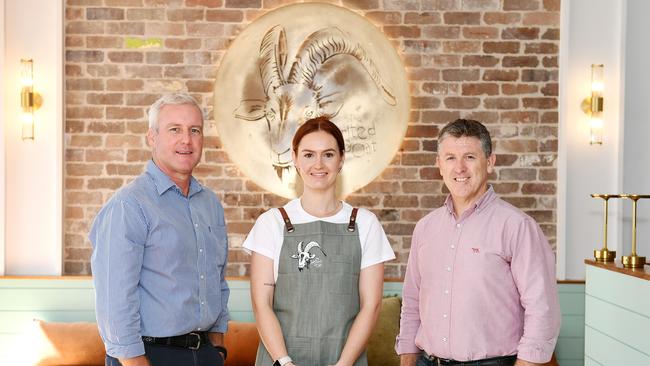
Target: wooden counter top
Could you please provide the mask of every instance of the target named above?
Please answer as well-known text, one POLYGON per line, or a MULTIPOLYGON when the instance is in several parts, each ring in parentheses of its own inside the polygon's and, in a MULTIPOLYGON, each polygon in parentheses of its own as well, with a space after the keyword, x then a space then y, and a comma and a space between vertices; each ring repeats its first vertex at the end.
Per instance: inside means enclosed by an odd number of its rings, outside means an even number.
POLYGON ((633 269, 631 268, 625 268, 620 262, 620 258, 616 258, 616 261, 607 263, 598 262, 592 259, 586 259, 585 264, 605 269, 623 274, 632 276, 646 280, 650 281, 650 266, 647 265, 642 268, 633 269))

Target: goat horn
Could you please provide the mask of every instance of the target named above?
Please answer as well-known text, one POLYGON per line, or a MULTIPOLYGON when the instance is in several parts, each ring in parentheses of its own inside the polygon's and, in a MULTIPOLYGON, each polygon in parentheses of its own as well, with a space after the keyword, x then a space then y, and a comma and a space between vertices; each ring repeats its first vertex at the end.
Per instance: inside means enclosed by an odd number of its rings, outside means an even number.
POLYGON ((324 253, 322 249, 318 243, 314 241, 312 241, 308 243, 303 252, 308 253, 314 247, 318 247, 324 255, 324 253))
POLYGON ((282 73, 287 57, 286 35, 284 30, 280 25, 276 25, 267 31, 262 40, 260 47, 260 72, 263 84, 264 92, 268 96, 273 88, 286 84, 285 78, 282 73))
POLYGON ((392 92, 382 79, 376 67, 360 44, 352 44, 347 40, 345 35, 340 29, 333 27, 328 27, 317 31, 308 36, 303 42, 296 54, 295 60, 291 68, 288 80, 289 83, 301 83, 315 90, 314 79, 316 73, 326 61, 335 56, 340 55, 349 55, 355 57, 363 66, 373 80, 375 84, 381 91, 385 101, 391 105, 396 105, 396 100, 392 92))

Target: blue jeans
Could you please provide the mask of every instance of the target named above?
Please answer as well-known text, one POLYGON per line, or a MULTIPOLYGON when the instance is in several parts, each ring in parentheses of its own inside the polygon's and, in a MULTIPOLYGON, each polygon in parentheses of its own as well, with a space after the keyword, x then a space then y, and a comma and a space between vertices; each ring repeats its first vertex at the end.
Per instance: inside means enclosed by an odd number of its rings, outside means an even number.
MULTIPOLYGON (((454 366, 513 366, 516 361, 516 357, 515 356, 508 358, 495 358, 473 361, 454 363, 454 366)), ((429 360, 423 353, 418 359, 416 366, 439 366, 437 360, 429 360)))
MULTIPOLYGON (((212 345, 206 344, 202 344, 198 350, 193 350, 186 348, 147 344, 145 342, 145 353, 152 366, 223 366, 224 362, 220 353, 212 345)), ((121 366, 121 364, 116 358, 106 355, 105 366, 121 366)))

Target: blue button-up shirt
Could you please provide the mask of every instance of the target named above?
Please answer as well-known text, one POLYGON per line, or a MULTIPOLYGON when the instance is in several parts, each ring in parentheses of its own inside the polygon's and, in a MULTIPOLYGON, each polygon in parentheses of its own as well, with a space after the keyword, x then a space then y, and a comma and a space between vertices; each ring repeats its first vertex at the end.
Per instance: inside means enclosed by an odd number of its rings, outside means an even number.
POLYGON ((188 197, 184 196, 179 188, 150 160, 145 172, 115 194, 99 212, 89 235, 94 249, 91 261, 96 295, 96 313, 99 329, 109 355, 121 358, 135 357, 145 353, 141 336, 163 337, 179 335, 195 331, 205 331, 225 333, 229 317, 227 307, 229 290, 224 277, 228 250, 223 208, 213 192, 202 187, 195 179, 191 179, 188 197))

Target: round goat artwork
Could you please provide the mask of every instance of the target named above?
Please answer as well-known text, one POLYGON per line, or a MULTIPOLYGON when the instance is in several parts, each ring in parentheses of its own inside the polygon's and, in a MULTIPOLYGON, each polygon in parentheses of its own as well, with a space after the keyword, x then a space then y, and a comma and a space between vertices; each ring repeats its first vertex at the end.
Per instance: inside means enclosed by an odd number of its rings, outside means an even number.
POLYGON ((291 162, 291 140, 298 127, 308 119, 320 116, 327 116, 342 129, 346 142, 346 162, 338 190, 341 195, 346 195, 371 181, 389 163, 400 144, 406 129, 409 105, 408 87, 403 66, 393 47, 375 27, 356 14, 335 6, 323 4, 299 4, 277 9, 248 26, 235 40, 221 62, 215 86, 215 120, 221 140, 230 157, 245 174, 263 188, 286 197, 297 197, 301 188, 291 162))

